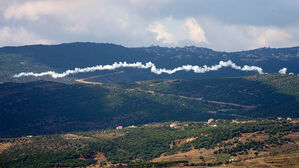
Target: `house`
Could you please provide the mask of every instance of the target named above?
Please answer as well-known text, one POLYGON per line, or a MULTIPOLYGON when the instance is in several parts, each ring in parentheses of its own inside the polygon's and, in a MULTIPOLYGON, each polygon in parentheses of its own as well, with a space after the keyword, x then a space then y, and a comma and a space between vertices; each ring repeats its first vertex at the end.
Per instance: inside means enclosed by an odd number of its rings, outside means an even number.
POLYGON ((211 118, 208 120, 208 124, 209 124, 215 121, 213 118, 211 118))
POLYGON ((117 126, 116 129, 119 130, 123 129, 123 126, 117 126))
POLYGON ((177 124, 175 123, 171 123, 170 126, 170 128, 177 128, 177 124))
POLYGON ((212 127, 217 127, 217 124, 213 124, 213 125, 210 126, 212 127))
POLYGON ((137 126, 131 125, 131 126, 126 127, 128 128, 137 128, 137 126))
POLYGON ((292 118, 288 117, 287 118, 288 121, 292 121, 292 118))

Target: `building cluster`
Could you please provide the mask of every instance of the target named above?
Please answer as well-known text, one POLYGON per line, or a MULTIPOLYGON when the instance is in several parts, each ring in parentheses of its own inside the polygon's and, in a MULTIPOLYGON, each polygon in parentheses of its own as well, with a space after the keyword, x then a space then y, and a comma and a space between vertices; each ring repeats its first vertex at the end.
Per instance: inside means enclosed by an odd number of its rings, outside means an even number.
POLYGON ((292 121, 292 118, 289 117, 285 118, 281 117, 277 117, 277 120, 283 120, 292 121))
MULTIPOLYGON (((120 126, 122 125, 118 126, 117 125, 116 130, 121 130, 125 128, 122 126, 120 126)), ((125 127, 126 128, 137 128, 137 126, 132 125, 130 126, 125 127)))
MULTIPOLYGON (((207 120, 206 124, 211 127, 217 127, 217 120, 216 120, 212 118, 211 118, 207 120)), ((231 123, 244 123, 253 122, 252 120, 242 121, 240 121, 236 119, 234 121, 233 119, 231 123)), ((169 127, 174 129, 179 128, 179 126, 176 122, 172 122, 169 126, 169 127)), ((278 117, 275 119, 279 120, 283 120, 292 121, 292 118, 288 117, 286 118, 278 117)), ((120 130, 125 128, 121 125, 116 127, 116 130, 120 130)), ((124 127, 127 128, 137 128, 137 126, 132 125, 130 126, 124 127)), ((148 126, 148 124, 145 124, 145 126, 148 126)), ((187 125, 189 124, 185 125, 183 126, 189 126, 187 125)), ((181 124, 180 127, 182 126, 181 124)))

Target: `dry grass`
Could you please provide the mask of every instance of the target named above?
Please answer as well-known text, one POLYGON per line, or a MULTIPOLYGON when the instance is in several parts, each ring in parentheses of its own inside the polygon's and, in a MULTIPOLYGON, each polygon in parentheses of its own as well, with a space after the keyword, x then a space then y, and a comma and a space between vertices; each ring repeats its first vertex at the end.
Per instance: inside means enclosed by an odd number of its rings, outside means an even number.
POLYGON ((287 168, 298 168, 299 166, 299 153, 293 153, 291 154, 283 154, 275 156, 271 156, 259 158, 252 159, 239 162, 235 162, 227 165, 223 165, 217 167, 219 168, 245 168, 243 167, 250 168, 280 168, 278 167, 287 168))
POLYGON ((0 154, 5 150, 12 146, 13 146, 13 144, 9 142, 7 143, 0 143, 0 154))
POLYGON ((251 133, 243 133, 241 137, 240 136, 239 141, 244 142, 246 142, 250 140, 259 141, 263 141, 269 138, 269 135, 267 134, 261 133, 263 134, 251 133))
POLYGON ((98 161, 97 162, 96 164, 85 167, 87 168, 100 168, 100 163, 104 161, 108 161, 107 160, 103 153, 99 152, 98 152, 95 157, 94 160, 98 161))
MULTIPOLYGON (((248 154, 244 155, 238 155, 234 157, 229 157, 238 161, 226 165, 216 166, 215 167, 231 168, 252 167, 258 167, 262 168, 267 167, 278 167, 295 168, 299 168, 299 133, 295 132, 285 136, 295 140, 296 143, 290 142, 281 146, 276 147, 269 149, 265 151, 260 151, 257 156, 253 153, 257 152, 252 149, 248 151, 248 154), (271 156, 270 153, 280 153, 279 155, 271 156)), ((169 161, 186 160, 190 163, 201 163, 204 161, 200 159, 200 156, 203 156, 206 163, 213 162, 218 157, 213 153, 220 148, 216 148, 214 149, 203 149, 197 150, 199 149, 193 149, 187 152, 174 154, 175 155, 169 155, 167 156, 163 155, 158 158, 151 160, 155 162, 162 161, 169 161)), ((264 133, 260 134, 256 133, 245 133, 247 134, 242 134, 242 136, 238 138, 234 138, 240 141, 245 142, 251 140, 258 141, 262 141, 268 139, 268 135, 264 133)), ((188 138, 180 140, 175 140, 176 144, 182 144, 192 141, 196 137, 191 137, 193 138, 188 138)))
POLYGON ((68 140, 70 139, 72 140, 79 139, 90 139, 90 137, 86 137, 73 134, 69 133, 68 134, 64 134, 61 136, 65 139, 69 139, 68 140))
POLYGON ((169 161, 186 160, 190 162, 188 163, 201 163, 204 161, 200 159, 200 156, 202 156, 205 158, 205 162, 214 162, 215 157, 212 156, 214 156, 213 152, 217 150, 219 150, 219 148, 209 149, 208 150, 203 148, 199 150, 197 149, 193 149, 187 152, 179 153, 172 155, 163 155, 158 158, 156 158, 151 161, 155 162, 164 161, 169 161))
POLYGON ((92 132, 92 136, 98 138, 108 139, 112 139, 123 136, 126 134, 124 132, 116 131, 102 131, 100 132, 92 132))
MULTIPOLYGON (((213 168, 299 168, 299 151, 295 152, 297 153, 285 154, 283 154, 275 156, 270 156, 257 158, 251 159, 246 160, 238 162, 234 162, 229 164, 225 164, 218 166, 213 166, 213 168)), ((187 168, 194 168, 194 166, 174 166, 170 168, 180 168, 182 167, 187 168)), ((195 163, 197 162, 193 162, 191 163, 195 163)), ((201 166, 197 166, 195 167, 199 167, 201 166)))
POLYGON ((180 139, 174 140, 174 144, 173 145, 173 140, 170 144, 170 148, 171 148, 175 145, 176 146, 180 146, 184 144, 192 141, 197 139, 199 137, 188 137, 190 138, 180 139))
POLYGON ((153 162, 166 161, 173 161, 182 160, 186 160, 193 163, 200 163, 202 162, 199 157, 199 156, 203 155, 202 151, 201 151, 197 149, 194 149, 187 152, 181 153, 180 153, 172 155, 163 156, 165 155, 163 155, 158 158, 156 158, 152 160, 153 162))
POLYGON ((92 82, 86 81, 83 79, 78 79, 74 81, 76 81, 76 82, 88 84, 94 84, 101 85, 104 83, 96 82, 92 82))

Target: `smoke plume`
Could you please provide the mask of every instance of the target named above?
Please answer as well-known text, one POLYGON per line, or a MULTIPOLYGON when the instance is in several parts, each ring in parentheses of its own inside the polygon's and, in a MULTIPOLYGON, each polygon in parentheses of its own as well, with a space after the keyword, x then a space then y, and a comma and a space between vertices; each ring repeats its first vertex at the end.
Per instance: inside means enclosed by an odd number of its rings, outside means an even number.
POLYGON ((255 71, 259 73, 260 74, 264 74, 262 68, 255 66, 251 66, 245 65, 242 67, 237 65, 230 60, 228 61, 220 61, 219 64, 210 66, 205 65, 201 67, 196 65, 195 66, 189 65, 183 65, 183 66, 172 69, 158 68, 151 62, 147 62, 145 65, 140 62, 133 63, 121 62, 118 63, 116 62, 111 65, 99 65, 90 67, 82 68, 76 68, 72 70, 68 70, 64 72, 60 73, 57 73, 53 71, 41 72, 42 73, 26 72, 22 72, 13 76, 15 78, 17 78, 25 76, 30 76, 39 77, 47 75, 51 76, 53 78, 60 78, 73 74, 90 72, 108 70, 114 70, 120 68, 130 68, 149 69, 150 67, 151 72, 159 75, 163 73, 169 74, 173 74, 179 71, 192 71, 195 73, 205 73, 211 71, 216 71, 222 68, 229 67, 230 67, 237 70, 244 71, 255 71))
POLYGON ((281 74, 286 74, 287 70, 287 68, 283 68, 281 69, 280 69, 278 73, 281 74))

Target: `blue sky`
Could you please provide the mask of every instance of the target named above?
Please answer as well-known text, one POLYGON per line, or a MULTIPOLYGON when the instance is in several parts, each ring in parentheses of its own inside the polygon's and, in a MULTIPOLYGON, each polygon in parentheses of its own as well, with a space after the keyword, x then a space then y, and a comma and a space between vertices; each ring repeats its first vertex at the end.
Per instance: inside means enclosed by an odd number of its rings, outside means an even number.
POLYGON ((129 47, 135 47, 155 45, 166 46, 170 47, 192 45, 211 48, 216 50, 227 51, 243 50, 264 47, 287 47, 299 45, 299 0, 30 0, 0 0, 0 46, 14 45, 45 44, 53 44, 78 41, 85 41, 111 43, 120 44, 129 47))

